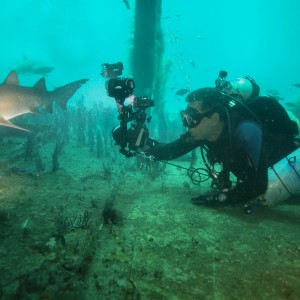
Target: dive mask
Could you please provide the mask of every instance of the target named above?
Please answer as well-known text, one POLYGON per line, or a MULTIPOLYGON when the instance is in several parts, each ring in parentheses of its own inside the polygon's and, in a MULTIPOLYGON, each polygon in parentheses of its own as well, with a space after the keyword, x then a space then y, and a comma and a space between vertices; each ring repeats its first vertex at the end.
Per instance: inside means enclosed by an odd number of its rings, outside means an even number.
POLYGON ((196 109, 192 107, 189 107, 185 110, 180 111, 180 113, 182 121, 184 127, 191 128, 197 127, 200 123, 204 117, 208 117, 213 114, 214 110, 210 110, 204 113, 201 113, 196 109))

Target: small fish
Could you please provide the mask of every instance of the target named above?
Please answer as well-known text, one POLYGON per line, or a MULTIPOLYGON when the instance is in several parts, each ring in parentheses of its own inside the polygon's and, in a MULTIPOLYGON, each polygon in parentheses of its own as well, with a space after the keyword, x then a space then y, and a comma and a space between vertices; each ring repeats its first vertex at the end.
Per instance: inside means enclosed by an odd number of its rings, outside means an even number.
POLYGON ((279 102, 279 101, 283 101, 284 99, 284 97, 277 95, 272 94, 270 93, 266 93, 268 96, 274 99, 279 102))
POLYGON ((280 96, 275 96, 277 95, 273 96, 275 95, 268 95, 273 98, 279 102, 284 100, 284 97, 280 96))
POLYGON ((278 90, 274 89, 268 89, 267 91, 266 89, 266 94, 270 97, 271 97, 278 101, 278 102, 284 100, 284 97, 281 96, 278 90))
POLYGON ((200 35, 197 35, 196 38, 201 40, 205 40, 204 36, 200 35))
POLYGON ((296 107, 296 104, 292 102, 285 102, 285 104, 284 102, 285 106, 293 108, 294 107, 296 107))
POLYGON ((123 2, 128 10, 129 8, 130 10, 130 5, 128 0, 123 0, 123 2))
POLYGON ((184 95, 190 91, 191 90, 187 89, 183 88, 184 89, 179 89, 176 93, 176 95, 180 95, 180 96, 184 95))
POLYGON ((292 85, 298 88, 300 88, 300 84, 294 84, 292 85))
POLYGON ((191 66, 195 68, 196 66, 195 62, 191 60, 189 62, 191 66))
POLYGON ((275 96, 280 95, 279 91, 275 89, 269 89, 265 91, 270 95, 271 95, 275 96))

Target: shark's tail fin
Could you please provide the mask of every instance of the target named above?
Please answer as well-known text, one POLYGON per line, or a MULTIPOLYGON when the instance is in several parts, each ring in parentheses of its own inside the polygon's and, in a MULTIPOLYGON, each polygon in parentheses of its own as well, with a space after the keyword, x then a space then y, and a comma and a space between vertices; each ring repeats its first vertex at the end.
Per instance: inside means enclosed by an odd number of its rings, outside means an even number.
MULTIPOLYGON (((75 81, 68 84, 60 87, 56 89, 52 92, 52 100, 54 100, 58 102, 60 106, 64 109, 66 109, 67 105, 67 101, 71 98, 80 87, 88 81, 88 79, 84 79, 76 81, 75 81)), ((51 109, 49 108, 49 106, 47 110, 51 109)))

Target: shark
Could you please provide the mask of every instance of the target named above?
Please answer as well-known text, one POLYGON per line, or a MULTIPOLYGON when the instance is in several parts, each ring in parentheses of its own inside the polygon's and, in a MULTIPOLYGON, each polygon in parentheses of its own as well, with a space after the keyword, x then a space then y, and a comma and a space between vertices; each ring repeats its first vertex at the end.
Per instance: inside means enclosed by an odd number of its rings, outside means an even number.
POLYGON ((40 61, 27 58, 24 54, 23 58, 23 61, 18 64, 14 69, 19 75, 23 74, 24 75, 37 75, 46 76, 55 69, 54 68, 45 64, 40 61))
POLYGON ((57 88, 52 91, 47 91, 44 77, 37 81, 33 87, 21 86, 18 79, 17 72, 13 69, 1 85, 0 83, 0 125, 27 131, 27 130, 12 123, 10 120, 18 116, 30 113, 40 114, 40 108, 44 108, 47 112, 52 113, 52 106, 54 100, 64 109, 66 109, 68 101, 80 87, 88 81, 88 79, 83 79, 72 82, 57 88))

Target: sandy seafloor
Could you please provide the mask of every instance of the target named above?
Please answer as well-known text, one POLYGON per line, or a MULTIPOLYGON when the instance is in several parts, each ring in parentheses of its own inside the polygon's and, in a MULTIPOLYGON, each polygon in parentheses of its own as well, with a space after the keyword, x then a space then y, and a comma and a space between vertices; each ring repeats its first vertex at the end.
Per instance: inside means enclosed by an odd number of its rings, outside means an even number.
MULTIPOLYGON (((163 173, 158 174, 145 170, 140 170, 136 159, 127 159, 112 151, 111 155, 98 159, 88 146, 78 147, 75 141, 68 142, 59 158, 60 168, 56 173, 52 173, 51 158, 52 144, 44 146, 41 154, 46 170, 37 174, 34 161, 23 161, 24 139, 6 137, 1 140, 0 199, 0 299, 224 299, 300 299, 300 198, 295 197, 273 208, 254 208, 254 214, 246 215, 240 207, 204 207, 191 205, 190 198, 208 189, 208 183, 198 187, 193 186, 183 170, 170 166, 166 167, 163 173), (82 228, 68 228, 63 236, 58 234, 57 219, 77 221, 86 211, 90 219, 82 228), (103 209, 110 199, 120 218, 104 222, 103 209)), ((178 164, 187 165, 179 160, 178 164)))

